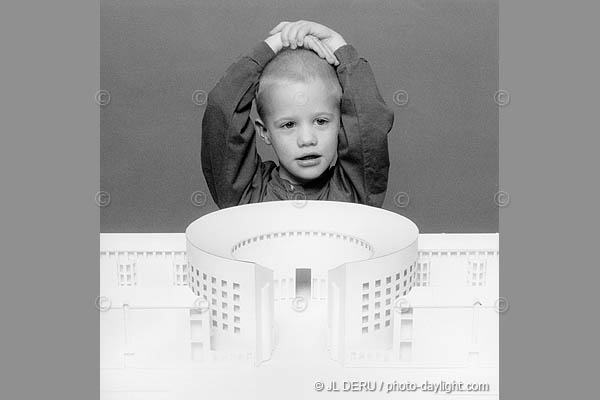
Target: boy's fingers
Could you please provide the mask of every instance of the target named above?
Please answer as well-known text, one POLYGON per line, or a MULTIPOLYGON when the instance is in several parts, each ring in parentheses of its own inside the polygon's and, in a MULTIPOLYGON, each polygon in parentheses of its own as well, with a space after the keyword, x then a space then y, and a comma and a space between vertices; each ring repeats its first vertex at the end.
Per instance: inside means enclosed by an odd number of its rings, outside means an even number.
POLYGON ((316 45, 316 40, 315 38, 311 36, 307 36, 304 41, 304 47, 312 50, 316 53, 322 58, 326 59, 326 55, 322 52, 321 48, 316 45))
POLYGON ((281 31, 281 35, 282 43, 284 47, 288 47, 290 44, 288 33, 292 25, 291 23, 284 25, 281 31))
POLYGON ((326 50, 330 56, 331 60, 331 64, 335 66, 339 65, 339 61, 329 47, 323 44, 321 45, 326 48, 326 50))
POLYGON ((331 37, 331 30, 325 26, 314 22, 306 22, 307 34, 310 34, 314 36, 318 39, 320 40, 327 39, 330 35, 331 37))
POLYGON ((322 58, 325 58, 325 55, 321 53, 321 49, 316 46, 314 38, 310 36, 307 36, 304 41, 304 48, 309 49, 313 51, 322 58))
POLYGON ((283 21, 281 22, 268 33, 271 35, 272 35, 278 32, 280 32, 284 25, 289 23, 289 21, 283 21))
POLYGON ((318 51, 322 58, 326 59, 330 64, 334 64, 337 60, 326 46, 319 40, 315 38, 316 39, 313 39, 315 46, 316 47, 318 47, 320 51, 318 51))
POLYGON ((296 42, 297 40, 299 46, 302 46, 304 38, 309 34, 310 30, 310 25, 308 24, 304 24, 298 28, 296 35, 296 42))
POLYGON ((323 45, 327 50, 331 56, 332 60, 333 60, 332 65, 336 66, 339 65, 339 61, 332 50, 327 46, 325 45, 323 45))
POLYGON ((318 40, 318 41, 325 50, 326 52, 329 56, 332 61, 331 64, 335 66, 339 65, 339 61, 332 50, 327 44, 320 40, 318 40))
POLYGON ((329 63, 333 65, 338 65, 335 63, 339 63, 337 59, 333 54, 329 48, 319 40, 315 39, 316 44, 320 47, 322 52, 326 55, 326 59, 329 63))
POLYGON ((288 32, 288 36, 290 43, 291 48, 296 48, 298 44, 297 38, 297 34, 298 30, 302 25, 302 22, 298 22, 291 24, 290 28, 288 32))

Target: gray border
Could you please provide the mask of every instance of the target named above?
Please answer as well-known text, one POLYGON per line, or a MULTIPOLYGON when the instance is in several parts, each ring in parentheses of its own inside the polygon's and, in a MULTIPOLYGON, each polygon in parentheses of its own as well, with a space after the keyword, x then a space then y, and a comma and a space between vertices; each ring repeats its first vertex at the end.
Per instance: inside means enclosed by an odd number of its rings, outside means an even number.
MULTIPOLYGON (((1 291, 3 302, 2 354, 3 368, 2 398, 59 399, 91 399, 99 397, 98 316, 93 303, 98 291, 98 250, 99 214, 93 199, 99 184, 99 110, 93 100, 99 85, 99 11, 96 2, 57 1, 37 3, 34 9, 27 3, 12 3, 9 11, 3 2, 3 34, 2 107, 3 136, 11 138, 1 148, 3 253, 1 291)), ((592 89, 597 83, 598 60, 593 58, 598 33, 597 10, 585 10, 578 1, 537 0, 528 2, 503 0, 500 6, 500 88, 510 91, 511 101, 500 113, 501 188, 510 194, 511 203, 501 210, 500 226, 502 271, 501 294, 507 298, 511 308, 501 316, 501 395, 503 399, 550 398, 586 398, 584 391, 591 395, 597 369, 591 356, 593 331, 580 318, 596 319, 591 297, 597 278, 597 265, 581 259, 596 246, 591 212, 597 196, 590 189, 597 180, 593 166, 598 147, 585 144, 585 139, 597 135, 598 94, 592 89)))
POLYGON ((99 5, 93 1, 1 2, 2 55, 0 107, 3 139, 0 148, 2 193, 0 202, 2 234, 2 276, 0 280, 2 301, 1 356, 3 366, 0 399, 99 399, 99 315, 93 304, 99 292, 99 211, 93 200, 99 189, 99 108, 93 97, 99 88, 99 5))
POLYGON ((500 189, 510 194, 510 204, 500 210, 500 248, 501 271, 500 294, 508 300, 509 308, 500 318, 500 392, 503 399, 539 399, 593 398, 581 392, 591 394, 598 369, 587 356, 597 340, 581 318, 597 319, 598 311, 592 309, 592 285, 597 286, 597 265, 581 259, 588 250, 598 248, 592 241, 598 236, 587 222, 593 214, 592 201, 598 197, 587 192, 598 182, 591 160, 597 160, 598 147, 585 144, 584 138, 597 135, 598 92, 591 89, 590 84, 597 86, 600 64, 592 58, 600 34, 597 22, 598 10, 590 10, 587 2, 547 0, 526 1, 504 0, 500 2, 500 89, 510 92, 510 103, 500 109, 500 189))

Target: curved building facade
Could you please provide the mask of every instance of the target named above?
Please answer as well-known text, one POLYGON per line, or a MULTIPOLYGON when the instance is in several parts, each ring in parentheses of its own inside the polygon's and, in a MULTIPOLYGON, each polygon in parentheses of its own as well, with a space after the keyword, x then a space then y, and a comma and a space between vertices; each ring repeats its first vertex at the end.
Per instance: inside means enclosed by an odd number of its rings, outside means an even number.
POLYGON ((203 216, 191 224, 186 231, 187 258, 190 269, 190 288, 209 304, 211 347, 216 351, 253 352, 256 363, 268 360, 273 348, 274 301, 298 298, 303 287, 302 295, 316 302, 326 302, 327 341, 331 357, 343 363, 351 352, 391 348, 393 339, 393 303, 409 292, 416 283, 417 241, 419 233, 415 224, 403 216, 377 208, 357 204, 321 201, 283 201, 246 205, 225 209, 203 216))

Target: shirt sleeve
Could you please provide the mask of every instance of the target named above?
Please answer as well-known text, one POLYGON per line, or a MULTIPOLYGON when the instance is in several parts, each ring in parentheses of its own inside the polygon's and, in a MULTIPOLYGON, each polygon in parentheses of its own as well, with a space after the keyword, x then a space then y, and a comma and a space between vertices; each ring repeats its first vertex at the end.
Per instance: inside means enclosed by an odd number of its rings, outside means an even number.
POLYGON ((256 87, 263 68, 276 55, 265 42, 260 42, 246 55, 229 67, 224 76, 209 94, 202 124, 202 136, 201 159, 203 172, 212 197, 219 208, 225 208, 246 202, 244 198, 257 195, 250 193, 254 177, 261 178, 262 162, 256 150, 254 127, 250 115, 256 87))
POLYGON ((389 168, 389 159, 387 135, 392 128, 394 117, 394 113, 385 103, 377 87, 374 75, 367 61, 359 57, 353 46, 345 45, 336 50, 335 54, 340 62, 336 70, 342 88, 341 111, 342 126, 338 139, 338 163, 341 169, 341 175, 346 182, 342 182, 340 186, 351 187, 359 203, 378 207, 382 206, 386 194, 389 168))

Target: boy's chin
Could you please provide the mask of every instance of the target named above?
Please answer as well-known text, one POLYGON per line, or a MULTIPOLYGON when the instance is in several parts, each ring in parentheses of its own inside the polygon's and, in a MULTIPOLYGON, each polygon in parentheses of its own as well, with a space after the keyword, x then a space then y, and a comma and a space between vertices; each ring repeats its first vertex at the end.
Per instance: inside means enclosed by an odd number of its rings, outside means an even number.
POLYGON ((304 184, 308 183, 320 177, 325 171, 325 169, 321 168, 316 169, 316 168, 310 171, 302 171, 301 173, 295 174, 294 175, 295 180, 299 183, 304 184))

